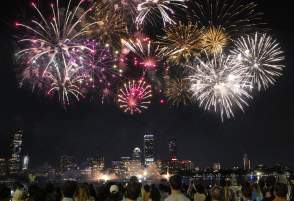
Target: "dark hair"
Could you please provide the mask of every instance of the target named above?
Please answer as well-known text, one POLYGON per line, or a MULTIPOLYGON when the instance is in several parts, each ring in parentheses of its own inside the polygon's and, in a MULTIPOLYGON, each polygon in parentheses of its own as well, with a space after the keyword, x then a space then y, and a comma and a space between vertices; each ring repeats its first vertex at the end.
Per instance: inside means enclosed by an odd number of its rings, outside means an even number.
POLYGON ((179 175, 175 175, 169 178, 171 179, 169 181, 172 188, 172 189, 176 190, 180 190, 182 185, 182 180, 180 176, 179 175))
POLYGON ((251 198, 252 194, 252 189, 249 183, 248 182, 246 183, 242 186, 241 192, 242 190, 242 195, 247 198, 251 198))
POLYGON ((203 194, 205 194, 205 189, 203 185, 199 184, 198 184, 194 187, 196 188, 196 192, 203 194))
POLYGON ((286 197, 288 192, 288 189, 286 184, 281 183, 277 183, 275 186, 275 192, 278 197, 286 197))
POLYGON ((5 185, 3 184, 2 186, 0 183, 0 200, 4 199, 2 200, 10 198, 10 193, 11 193, 9 188, 5 185))
POLYGON ((64 197, 73 198, 75 192, 77 187, 77 184, 75 182, 69 181, 67 182, 65 182, 63 186, 62 190, 64 197))
POLYGON ((150 199, 153 201, 160 201, 161 196, 159 191, 157 187, 154 185, 152 185, 151 188, 150 195, 150 199))
POLYGON ((150 187, 147 183, 145 186, 144 184, 144 191, 149 193, 150 191, 150 187))
POLYGON ((126 197, 132 200, 136 200, 139 196, 141 192, 141 185, 137 182, 132 182, 134 181, 130 182, 129 182, 126 189, 126 197))
POLYGON ((214 186, 211 191, 211 194, 212 200, 223 201, 224 199, 224 192, 222 187, 218 186, 214 186))

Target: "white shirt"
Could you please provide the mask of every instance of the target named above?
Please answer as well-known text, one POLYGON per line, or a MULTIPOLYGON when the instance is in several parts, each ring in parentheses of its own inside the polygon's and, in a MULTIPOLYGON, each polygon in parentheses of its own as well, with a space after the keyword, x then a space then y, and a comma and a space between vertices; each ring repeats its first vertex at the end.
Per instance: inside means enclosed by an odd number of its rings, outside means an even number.
POLYGON ((183 193, 179 192, 175 192, 173 193, 167 197, 164 201, 190 201, 190 199, 186 197, 183 193))

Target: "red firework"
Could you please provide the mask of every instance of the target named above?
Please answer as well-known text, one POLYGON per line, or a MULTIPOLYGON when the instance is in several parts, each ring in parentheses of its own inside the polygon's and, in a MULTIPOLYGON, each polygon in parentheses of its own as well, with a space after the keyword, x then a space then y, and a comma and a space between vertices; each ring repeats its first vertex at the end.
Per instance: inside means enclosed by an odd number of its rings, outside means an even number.
POLYGON ((142 111, 148 109, 149 104, 151 103, 151 99, 152 95, 151 85, 147 84, 144 80, 140 79, 141 80, 134 80, 124 84, 123 87, 119 90, 118 97, 118 102, 119 106, 124 112, 132 114, 132 115, 136 113, 142 113, 142 111))

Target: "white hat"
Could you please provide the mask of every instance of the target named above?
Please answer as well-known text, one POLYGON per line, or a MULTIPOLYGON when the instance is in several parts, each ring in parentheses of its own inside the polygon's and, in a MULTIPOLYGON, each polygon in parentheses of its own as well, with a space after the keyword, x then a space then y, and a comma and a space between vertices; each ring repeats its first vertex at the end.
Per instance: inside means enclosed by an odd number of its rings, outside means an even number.
POLYGON ((110 193, 118 193, 119 191, 119 189, 117 185, 111 185, 110 189, 110 193))

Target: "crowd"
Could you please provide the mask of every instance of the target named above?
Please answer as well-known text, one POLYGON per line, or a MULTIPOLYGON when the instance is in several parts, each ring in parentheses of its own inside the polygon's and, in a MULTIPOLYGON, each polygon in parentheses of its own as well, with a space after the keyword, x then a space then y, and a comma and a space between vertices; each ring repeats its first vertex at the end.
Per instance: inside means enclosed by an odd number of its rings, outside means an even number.
POLYGON ((109 183, 101 185, 87 184, 88 183, 79 184, 73 181, 68 181, 61 185, 54 185, 50 183, 42 186, 41 185, 33 184, 27 187, 19 183, 15 184, 15 186, 11 188, 4 184, 0 184, 0 201, 293 201, 293 197, 291 194, 291 186, 286 184, 280 183, 269 184, 267 183, 251 183, 245 182, 241 187, 231 186, 229 181, 222 185, 215 185, 209 189, 200 183, 202 182, 193 181, 188 185, 183 185, 181 176, 174 175, 166 182, 155 185, 142 185, 136 177, 132 177, 128 183, 109 183))

